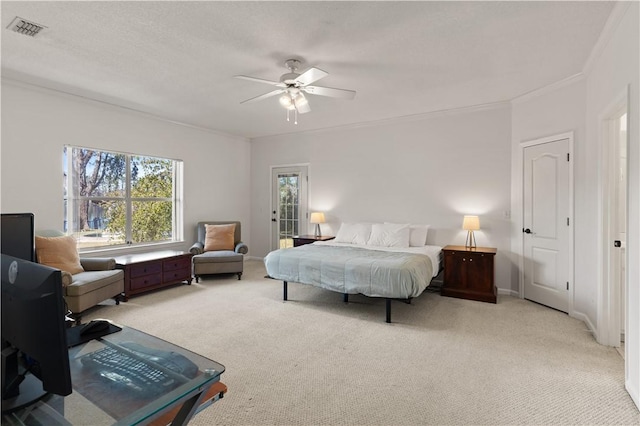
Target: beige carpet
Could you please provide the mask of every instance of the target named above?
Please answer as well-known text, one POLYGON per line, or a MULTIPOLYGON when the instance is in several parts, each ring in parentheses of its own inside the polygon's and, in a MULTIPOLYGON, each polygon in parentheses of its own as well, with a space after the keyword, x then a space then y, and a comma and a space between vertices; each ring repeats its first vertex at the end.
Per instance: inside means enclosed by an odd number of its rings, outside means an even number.
POLYGON ((311 425, 356 424, 361 425, 486 424, 640 424, 640 415, 624 388, 624 363, 615 349, 597 344, 583 323, 558 312, 521 299, 500 296, 497 305, 443 297, 434 293, 424 293, 410 305, 399 302, 392 303, 392 324, 384 323, 384 301, 353 295, 345 305, 340 294, 293 283, 289 285, 289 301, 282 302, 282 282, 263 278, 266 273, 261 261, 248 260, 242 282, 231 276, 212 277, 190 286, 182 285, 135 297, 118 306, 108 303, 89 312, 84 319, 104 318, 148 332, 220 362, 227 367, 221 379, 230 388, 226 397, 196 416, 192 424, 203 425, 311 425))

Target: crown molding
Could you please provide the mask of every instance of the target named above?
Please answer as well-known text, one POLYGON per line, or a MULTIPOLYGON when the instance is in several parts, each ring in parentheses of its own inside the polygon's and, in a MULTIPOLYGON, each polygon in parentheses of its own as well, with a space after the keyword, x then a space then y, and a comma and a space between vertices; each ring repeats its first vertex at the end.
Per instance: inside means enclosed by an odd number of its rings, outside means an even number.
POLYGON ((191 124, 171 119, 161 116, 141 111, 134 108, 124 106, 93 98, 46 87, 36 84, 8 77, 2 76, 1 79, 2 83, 46 94, 53 95, 102 107, 121 112, 124 111, 149 119, 192 129, 245 142, 249 142, 250 138, 228 133, 205 127, 191 124))
POLYGON ((349 130, 387 125, 391 125, 424 120, 436 117, 455 115, 510 107, 510 101, 501 101, 491 103, 433 111, 422 113, 362 122, 341 125, 317 129, 305 130, 300 131, 267 135, 251 138, 251 141, 257 141, 274 137, 295 135, 314 134, 344 130, 349 130))
POLYGON ((588 75, 592 70, 597 60, 602 54, 607 45, 611 39, 630 6, 633 1, 617 1, 594 46, 583 68, 583 74, 588 75))
POLYGON ((558 81, 542 87, 523 94, 511 100, 511 105, 517 105, 535 98, 555 91, 559 89, 570 85, 576 83, 585 79, 585 74, 581 72, 564 79, 558 81))

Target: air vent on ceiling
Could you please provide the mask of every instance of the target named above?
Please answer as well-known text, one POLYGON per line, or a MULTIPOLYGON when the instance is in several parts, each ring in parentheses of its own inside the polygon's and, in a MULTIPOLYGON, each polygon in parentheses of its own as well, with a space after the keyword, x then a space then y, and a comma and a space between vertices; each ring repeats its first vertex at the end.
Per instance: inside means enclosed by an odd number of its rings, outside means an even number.
POLYGON ((27 20, 19 17, 16 17, 7 28, 15 32, 29 36, 34 37, 42 30, 47 27, 27 20))

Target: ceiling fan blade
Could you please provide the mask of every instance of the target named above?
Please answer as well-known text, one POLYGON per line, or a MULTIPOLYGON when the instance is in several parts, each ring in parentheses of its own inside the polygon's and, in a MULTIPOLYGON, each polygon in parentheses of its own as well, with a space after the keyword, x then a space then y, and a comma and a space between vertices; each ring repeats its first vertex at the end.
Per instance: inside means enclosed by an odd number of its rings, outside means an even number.
POLYGON ((356 91, 351 90, 331 88, 327 87, 315 86, 306 86, 300 88, 308 93, 315 95, 325 96, 337 98, 349 99, 353 99, 356 95, 356 91))
POLYGON ((248 103, 250 103, 262 100, 279 94, 285 92, 285 90, 283 89, 277 89, 275 90, 267 93, 253 98, 251 98, 241 102, 241 104, 248 103))
POLYGON ((305 86, 314 82, 328 75, 328 73, 318 68, 312 67, 297 77, 293 82, 300 84, 301 86, 305 86))
POLYGON ((241 79, 262 83, 264 83, 280 87, 287 87, 287 85, 283 83, 276 81, 274 81, 263 79, 247 76, 241 75, 237 75, 233 77, 236 78, 241 79))

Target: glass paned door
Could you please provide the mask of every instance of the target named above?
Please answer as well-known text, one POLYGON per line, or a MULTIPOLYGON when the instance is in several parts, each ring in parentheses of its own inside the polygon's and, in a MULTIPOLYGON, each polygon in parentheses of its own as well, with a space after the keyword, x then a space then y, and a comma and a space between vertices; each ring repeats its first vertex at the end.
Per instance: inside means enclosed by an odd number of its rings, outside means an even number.
POLYGON ((293 247, 293 237, 307 232, 307 166, 294 166, 274 168, 272 175, 273 180, 272 223, 272 249, 293 247))

